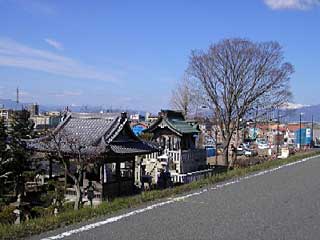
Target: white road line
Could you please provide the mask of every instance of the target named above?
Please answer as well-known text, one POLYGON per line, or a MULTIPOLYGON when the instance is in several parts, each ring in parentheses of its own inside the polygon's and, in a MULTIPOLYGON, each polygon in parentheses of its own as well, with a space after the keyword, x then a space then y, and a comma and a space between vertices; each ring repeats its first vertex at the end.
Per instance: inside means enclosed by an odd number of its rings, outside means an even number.
POLYGON ((154 204, 144 208, 132 211, 128 213, 120 215, 115 217, 111 217, 101 221, 83 226, 77 229, 72 230, 53 236, 41 239, 43 240, 47 240, 62 239, 66 237, 70 236, 74 234, 83 232, 108 224, 120 221, 121 220, 135 215, 149 211, 153 209, 161 207, 176 202, 181 201, 194 196, 200 195, 210 190, 217 190, 224 187, 249 179, 271 173, 284 168, 302 163, 318 157, 320 156, 316 156, 312 157, 306 158, 305 159, 287 164, 271 169, 263 171, 253 174, 220 184, 214 186, 208 189, 204 189, 198 192, 191 193, 180 197, 172 198, 167 201, 154 204))

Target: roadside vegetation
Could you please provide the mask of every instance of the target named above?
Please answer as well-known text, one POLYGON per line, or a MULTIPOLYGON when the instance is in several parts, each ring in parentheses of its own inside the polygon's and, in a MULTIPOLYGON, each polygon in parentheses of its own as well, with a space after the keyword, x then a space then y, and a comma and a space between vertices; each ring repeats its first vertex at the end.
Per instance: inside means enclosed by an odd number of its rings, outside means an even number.
POLYGON ((37 209, 39 217, 23 222, 19 225, 13 225, 12 208, 1 212, 0 217, 0 239, 13 239, 22 238, 63 227, 95 218, 101 216, 108 216, 122 210, 138 207, 144 204, 170 197, 174 197, 184 193, 224 181, 244 176, 254 172, 273 168, 279 166, 298 161, 305 158, 320 155, 320 151, 299 153, 286 159, 265 161, 267 162, 244 168, 236 168, 223 173, 218 174, 214 176, 187 184, 163 190, 156 190, 145 192, 139 195, 128 197, 118 198, 110 202, 104 202, 95 208, 84 207, 75 212, 73 209, 73 204, 69 203, 65 204, 58 215, 55 217, 50 209, 37 209))

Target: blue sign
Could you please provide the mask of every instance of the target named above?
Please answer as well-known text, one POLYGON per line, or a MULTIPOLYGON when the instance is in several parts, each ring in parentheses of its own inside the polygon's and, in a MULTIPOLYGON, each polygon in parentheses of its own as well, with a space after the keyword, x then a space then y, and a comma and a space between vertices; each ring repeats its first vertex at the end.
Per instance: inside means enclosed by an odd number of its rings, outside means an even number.
POLYGON ((141 132, 147 128, 143 125, 139 124, 134 126, 133 125, 132 129, 134 133, 136 136, 139 136, 143 133, 141 132))

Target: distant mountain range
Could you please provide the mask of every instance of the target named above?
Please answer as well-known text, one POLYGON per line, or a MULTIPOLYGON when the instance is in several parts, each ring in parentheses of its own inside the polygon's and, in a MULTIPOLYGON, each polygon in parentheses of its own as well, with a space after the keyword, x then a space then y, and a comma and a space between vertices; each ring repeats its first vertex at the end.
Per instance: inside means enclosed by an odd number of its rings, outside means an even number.
POLYGON ((300 119, 300 115, 301 113, 301 118, 303 122, 311 122, 313 117, 313 119, 314 121, 320 123, 320 103, 319 105, 303 106, 295 108, 288 109, 286 110, 282 110, 284 115, 286 116, 285 119, 288 122, 298 122, 300 119))
MULTIPOLYGON (((90 106, 86 105, 80 106, 70 105, 72 106, 68 106, 68 109, 73 112, 88 112, 93 113, 102 111, 106 112, 110 111, 115 112, 121 112, 125 111, 129 114, 135 113, 139 113, 143 115, 145 114, 145 111, 133 110, 130 109, 126 110, 114 108, 115 109, 110 109, 100 106, 90 106)), ((29 106, 33 104, 31 103, 17 103, 17 102, 10 99, 0 99, 0 108, 4 108, 16 110, 20 110, 29 106)), ((58 105, 39 105, 39 111, 41 112, 56 111, 64 111, 66 108, 66 106, 58 105)))
POLYGON ((13 101, 10 99, 0 99, 0 108, 15 109, 21 109, 23 106, 23 104, 18 104, 14 101, 13 101))
MULTIPOLYGON (((300 113, 302 113, 302 122, 311 122, 313 116, 314 121, 320 123, 320 105, 314 105, 308 106, 299 104, 295 104, 289 103, 285 108, 280 111, 281 122, 298 122, 300 118, 300 113)), ((69 110, 73 112, 98 112, 102 111, 107 112, 107 111, 118 112, 125 111, 122 109, 109 109, 99 106, 74 106, 70 105, 72 106, 68 106, 69 110)), ((14 101, 10 99, 0 99, 0 108, 2 107, 12 109, 22 109, 32 104, 30 103, 20 103, 18 104, 14 101)), ((40 105, 39 108, 40 112, 55 111, 64 111, 66 106, 56 105, 40 105)), ((128 114, 137 113, 144 115, 146 111, 132 110, 125 110, 128 114)), ((274 118, 277 118, 277 113, 274 113, 274 118)))

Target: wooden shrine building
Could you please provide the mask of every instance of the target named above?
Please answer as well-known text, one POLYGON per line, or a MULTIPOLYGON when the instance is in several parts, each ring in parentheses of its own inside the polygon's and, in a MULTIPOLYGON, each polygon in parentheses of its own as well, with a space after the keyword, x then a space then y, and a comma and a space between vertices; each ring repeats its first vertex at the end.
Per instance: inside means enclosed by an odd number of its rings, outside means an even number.
POLYGON ((100 196, 104 199, 117 196, 130 194, 134 191, 135 156, 140 155, 150 154, 158 151, 159 149, 156 144, 143 141, 136 136, 131 130, 126 113, 67 113, 63 120, 52 133, 47 136, 40 138, 31 140, 27 142, 28 148, 38 153, 50 153, 55 154, 57 145, 66 157, 70 157, 70 165, 72 165, 72 159, 76 159, 75 148, 90 159, 89 170, 84 173, 83 184, 83 190, 89 181, 92 181, 101 194, 100 196))
POLYGON ((165 166, 166 170, 170 172, 172 177, 205 169, 207 167, 206 150, 202 148, 197 148, 197 140, 200 134, 200 130, 198 125, 195 121, 187 121, 181 111, 163 110, 159 114, 158 119, 152 123, 152 125, 147 129, 144 132, 152 134, 152 140, 163 148, 163 155, 159 156, 159 153, 146 155, 143 163, 147 172, 156 180, 159 173, 165 166))

